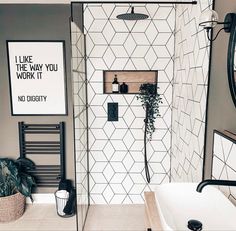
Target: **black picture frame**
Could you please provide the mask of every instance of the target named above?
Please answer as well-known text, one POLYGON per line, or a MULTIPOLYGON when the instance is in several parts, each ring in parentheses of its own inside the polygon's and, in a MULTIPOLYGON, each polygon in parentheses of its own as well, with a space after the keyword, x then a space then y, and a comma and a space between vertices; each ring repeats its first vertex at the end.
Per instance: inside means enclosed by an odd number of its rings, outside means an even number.
POLYGON ((66 63, 65 54, 66 56, 65 40, 7 40, 6 42, 8 65, 9 84, 10 92, 11 116, 64 116, 68 115, 67 90, 66 63), (26 64, 25 69, 19 68, 22 64, 26 64), (39 72, 41 72, 41 80, 39 77, 39 72), (40 66, 32 66, 35 65, 42 65, 40 71, 40 66), (23 95, 18 95, 21 91, 23 95), (40 91, 42 91, 42 95, 40 95, 40 91))

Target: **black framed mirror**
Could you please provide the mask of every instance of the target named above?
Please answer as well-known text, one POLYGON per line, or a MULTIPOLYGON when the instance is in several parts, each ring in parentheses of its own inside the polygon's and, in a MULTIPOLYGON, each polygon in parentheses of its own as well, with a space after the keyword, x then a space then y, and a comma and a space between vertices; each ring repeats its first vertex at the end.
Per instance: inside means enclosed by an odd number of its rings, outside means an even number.
POLYGON ((236 107, 236 56, 235 58, 236 54, 236 13, 230 13, 229 15, 231 23, 230 28, 230 35, 228 49, 227 66, 228 78, 230 90, 235 107, 236 107))

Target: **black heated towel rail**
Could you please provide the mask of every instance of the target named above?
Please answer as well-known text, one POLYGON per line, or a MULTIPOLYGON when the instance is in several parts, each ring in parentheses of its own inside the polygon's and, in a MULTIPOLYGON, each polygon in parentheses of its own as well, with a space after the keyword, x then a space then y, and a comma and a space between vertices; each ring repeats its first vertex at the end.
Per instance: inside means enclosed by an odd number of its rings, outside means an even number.
POLYGON ((35 163, 35 168, 30 171, 35 178, 37 187, 58 187, 59 181, 65 179, 65 126, 63 121, 58 124, 27 124, 23 122, 18 122, 19 134, 20 158, 26 157, 33 160, 35 163), (49 155, 58 156, 59 161, 54 164, 41 164, 35 161, 32 155, 41 156, 37 159, 45 158, 49 155))

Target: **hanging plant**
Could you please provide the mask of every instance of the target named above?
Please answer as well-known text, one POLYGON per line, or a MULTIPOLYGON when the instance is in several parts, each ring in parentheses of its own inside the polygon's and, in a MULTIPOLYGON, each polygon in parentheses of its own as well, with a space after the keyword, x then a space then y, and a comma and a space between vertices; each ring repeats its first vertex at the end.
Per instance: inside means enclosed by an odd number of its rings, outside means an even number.
POLYGON ((150 183, 151 178, 150 176, 148 164, 147 151, 147 136, 148 134, 150 140, 152 139, 152 135, 155 130, 155 125, 154 127, 155 120, 159 115, 160 117, 159 108, 159 103, 162 103, 160 95, 157 92, 157 88, 156 84, 145 83, 140 86, 140 92, 137 98, 141 100, 143 108, 144 108, 146 113, 144 121, 145 125, 144 134, 144 157, 145 171, 147 182, 150 183))
POLYGON ((148 134, 150 140, 152 139, 152 135, 155 131, 155 127, 154 124, 157 117, 160 116, 159 109, 159 104, 162 103, 160 95, 157 92, 157 88, 156 84, 146 83, 145 83, 140 86, 140 92, 138 96, 137 94, 137 99, 141 100, 142 105, 146 112, 146 117, 144 121, 146 124, 146 128, 147 136, 148 134))

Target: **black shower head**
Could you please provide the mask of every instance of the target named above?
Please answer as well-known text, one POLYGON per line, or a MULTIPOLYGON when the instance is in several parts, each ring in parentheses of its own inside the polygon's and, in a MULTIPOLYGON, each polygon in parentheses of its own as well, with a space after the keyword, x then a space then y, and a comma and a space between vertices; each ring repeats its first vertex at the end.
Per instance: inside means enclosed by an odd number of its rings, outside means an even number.
POLYGON ((132 7, 131 12, 132 13, 128 13, 117 15, 118 20, 119 19, 126 20, 143 20, 148 18, 149 16, 145 14, 139 13, 134 13, 134 7, 132 7))

